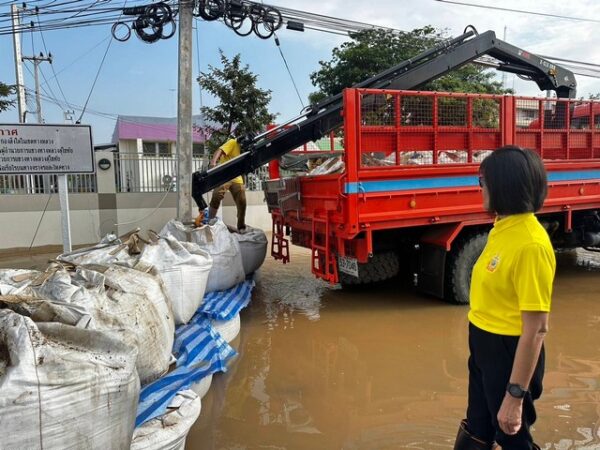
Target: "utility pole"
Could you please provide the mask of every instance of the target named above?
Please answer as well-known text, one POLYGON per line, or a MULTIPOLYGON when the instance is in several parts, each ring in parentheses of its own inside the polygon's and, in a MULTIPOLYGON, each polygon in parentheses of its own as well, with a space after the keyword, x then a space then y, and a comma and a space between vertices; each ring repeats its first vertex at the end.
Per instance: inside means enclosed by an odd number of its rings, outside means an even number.
POLYGON ((191 222, 192 218, 192 123, 192 48, 193 26, 193 0, 181 0, 179 10, 179 18, 178 95, 177 140, 177 147, 178 167, 177 182, 178 188, 177 192, 178 202, 177 212, 178 220, 182 222, 191 222))
POLYGON ((23 56, 22 59, 24 61, 26 60, 33 61, 34 65, 35 92, 36 96, 36 110, 37 120, 39 124, 43 123, 40 88, 39 77, 39 63, 48 61, 46 62, 52 63, 52 55, 45 56, 40 52, 39 56, 35 56, 29 57, 23 56))
POLYGON ((17 91, 19 123, 25 123, 26 105, 23 71, 22 68, 20 32, 18 30, 20 23, 19 8, 16 4, 11 5, 13 45, 15 61, 15 70, 17 91))

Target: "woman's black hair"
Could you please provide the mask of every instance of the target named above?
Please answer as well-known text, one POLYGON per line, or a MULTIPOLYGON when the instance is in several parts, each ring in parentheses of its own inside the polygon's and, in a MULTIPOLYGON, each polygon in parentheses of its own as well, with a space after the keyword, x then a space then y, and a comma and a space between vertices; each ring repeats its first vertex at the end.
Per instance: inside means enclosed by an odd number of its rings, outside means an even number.
POLYGON ((542 206, 547 195, 547 180, 546 171, 539 155, 531 150, 515 146, 505 146, 496 150, 489 156, 483 160, 480 166, 480 171, 489 195, 489 209, 500 215, 507 215, 538 211, 542 206))

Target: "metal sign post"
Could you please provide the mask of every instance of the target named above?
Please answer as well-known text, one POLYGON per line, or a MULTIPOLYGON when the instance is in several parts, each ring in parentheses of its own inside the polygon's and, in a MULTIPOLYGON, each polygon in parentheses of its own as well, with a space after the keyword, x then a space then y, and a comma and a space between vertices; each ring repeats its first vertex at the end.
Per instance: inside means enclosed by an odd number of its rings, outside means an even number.
POLYGON ((72 252, 69 206, 68 191, 67 175, 62 175, 58 175, 58 183, 59 197, 61 209, 62 239, 63 237, 63 252, 72 252))
POLYGON ((91 127, 84 125, 44 125, 22 124, 0 124, 0 175, 13 174, 21 175, 54 174, 58 175, 59 193, 61 212, 63 247, 65 252, 71 251, 71 243, 68 192, 67 174, 95 173, 95 164, 91 133, 91 127))

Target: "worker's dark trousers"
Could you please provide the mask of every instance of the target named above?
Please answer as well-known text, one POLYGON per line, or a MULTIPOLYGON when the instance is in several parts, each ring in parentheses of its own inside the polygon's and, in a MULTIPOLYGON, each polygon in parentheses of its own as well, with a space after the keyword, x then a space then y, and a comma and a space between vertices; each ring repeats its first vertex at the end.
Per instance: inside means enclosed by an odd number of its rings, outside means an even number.
POLYGON ((497 415, 506 392, 506 387, 510 377, 519 337, 499 335, 487 332, 469 323, 469 340, 470 356, 468 364, 469 368, 469 393, 467 415, 467 427, 473 435, 489 443, 496 441, 505 450, 529 450, 534 448, 530 428, 536 419, 536 414, 533 401, 538 399, 542 392, 542 384, 544 369, 544 351, 543 347, 533 376, 529 386, 530 394, 527 394, 523 401, 522 427, 516 435, 505 435, 498 426, 497 415))

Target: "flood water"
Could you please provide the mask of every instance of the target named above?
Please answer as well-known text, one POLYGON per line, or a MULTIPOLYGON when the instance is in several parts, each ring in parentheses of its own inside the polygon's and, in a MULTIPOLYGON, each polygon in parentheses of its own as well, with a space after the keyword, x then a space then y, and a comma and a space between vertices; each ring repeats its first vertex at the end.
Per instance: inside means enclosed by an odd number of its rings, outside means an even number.
MULTIPOLYGON (((201 415, 189 434, 186 449, 242 450, 261 449, 285 450, 304 449, 452 449, 459 421, 464 417, 467 398, 467 308, 446 304, 440 300, 416 294, 409 286, 398 286, 397 282, 367 289, 343 290, 316 280, 310 272, 310 256, 307 251, 293 247, 291 264, 283 265, 268 257, 260 273, 251 305, 242 312, 241 334, 233 343, 239 354, 227 373, 215 375, 210 391, 203 399, 201 415)), ((537 442, 543 449, 600 449, 600 255, 579 251, 559 255, 549 334, 546 341, 547 365, 543 396, 537 403, 538 419, 533 432, 537 442)))

